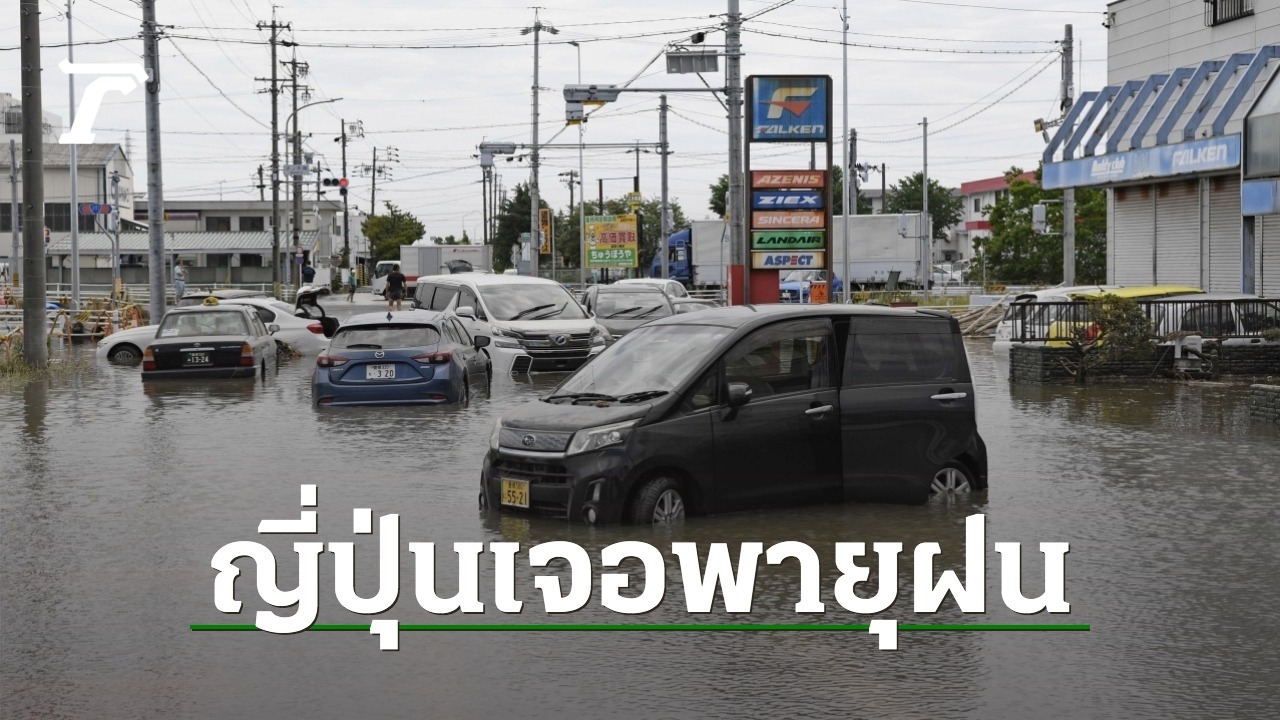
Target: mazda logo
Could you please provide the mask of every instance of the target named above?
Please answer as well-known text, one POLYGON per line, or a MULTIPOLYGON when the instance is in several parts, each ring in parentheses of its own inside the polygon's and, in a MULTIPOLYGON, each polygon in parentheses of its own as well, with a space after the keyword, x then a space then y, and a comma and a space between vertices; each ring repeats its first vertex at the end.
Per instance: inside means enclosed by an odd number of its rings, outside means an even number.
POLYGON ((559 335, 554 335, 549 338, 554 345, 561 346, 566 345, 569 339, 566 335, 561 334, 559 335))
POLYGON ((527 447, 532 447, 536 442, 536 437, 531 434, 525 434, 521 439, 521 444, 527 447))
POLYGON ((385 357, 385 352, 380 350, 374 352, 374 356, 376 359, 380 359, 385 357))
POLYGON ((197 342, 192 344, 195 347, 200 347, 201 345, 201 343, 197 342))

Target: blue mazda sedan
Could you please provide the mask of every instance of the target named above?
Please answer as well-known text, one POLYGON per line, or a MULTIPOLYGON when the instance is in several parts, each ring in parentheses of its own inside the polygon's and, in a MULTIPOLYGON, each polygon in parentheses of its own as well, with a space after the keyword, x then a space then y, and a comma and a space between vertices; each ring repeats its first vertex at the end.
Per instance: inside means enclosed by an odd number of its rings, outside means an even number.
POLYGON ((489 357, 483 349, 491 338, 471 335, 451 313, 417 310, 400 312, 356 315, 340 327, 328 347, 317 359, 312 388, 314 403, 320 406, 348 405, 423 404, 427 405, 468 404, 473 386, 490 387, 492 372, 489 357))

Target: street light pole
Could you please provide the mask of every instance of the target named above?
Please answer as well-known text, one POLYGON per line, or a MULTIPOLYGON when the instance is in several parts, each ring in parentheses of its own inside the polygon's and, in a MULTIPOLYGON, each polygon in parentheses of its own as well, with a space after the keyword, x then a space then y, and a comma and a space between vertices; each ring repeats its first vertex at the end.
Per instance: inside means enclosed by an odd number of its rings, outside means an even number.
MULTIPOLYGON (((306 104, 296 108, 287 119, 286 126, 292 123, 293 129, 294 160, 296 164, 300 164, 301 156, 301 141, 298 129, 298 113, 307 107, 336 102, 343 98, 335 98, 306 104)), ((301 246, 300 232, 301 210, 301 194, 300 190, 301 176, 296 174, 294 181, 293 218, 292 222, 293 228, 294 252, 301 246)), ((302 280, 300 271, 297 279, 302 280)))
POLYGON ((530 191, 531 205, 530 230, 531 246, 531 260, 532 274, 536 277, 538 273, 541 245, 539 214, 540 207, 539 188, 539 50, 540 33, 544 30, 552 34, 558 34, 558 29, 540 22, 535 8, 535 22, 533 26, 522 30, 522 34, 534 33, 534 59, 533 82, 531 90, 532 103, 532 138, 530 159, 531 171, 530 191))
MULTIPOLYGON (((580 122, 578 126, 579 164, 578 179, 581 189, 579 201, 579 217, 580 271, 580 284, 585 288, 587 283, 585 227, 585 191, 584 156, 584 123, 580 122)), ((574 40, 568 43, 577 49, 577 83, 582 84, 581 45, 574 40)))

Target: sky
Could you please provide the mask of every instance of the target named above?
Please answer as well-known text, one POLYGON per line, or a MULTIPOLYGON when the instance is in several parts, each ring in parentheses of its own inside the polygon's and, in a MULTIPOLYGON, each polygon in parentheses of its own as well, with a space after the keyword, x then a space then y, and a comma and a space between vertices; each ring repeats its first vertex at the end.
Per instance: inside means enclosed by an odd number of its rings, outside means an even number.
MULTIPOLYGON (((279 49, 279 59, 307 62, 311 101, 342 99, 301 110, 299 126, 319 162, 341 176, 340 123, 361 121, 365 135, 348 143, 349 201, 363 211, 371 205, 370 179, 357 170, 395 147, 389 178, 377 179, 376 203, 392 202, 422 219, 429 235, 480 235, 482 219, 481 171, 476 147, 482 142, 531 143, 532 35, 520 32, 538 20, 560 32, 540 34, 539 142, 568 146, 541 151, 541 196, 555 209, 568 207, 569 189, 560 173, 579 168, 578 129, 565 126, 563 87, 578 82, 645 88, 706 88, 697 75, 667 75, 662 52, 706 31, 705 47, 723 49, 726 1, 662 0, 634 3, 576 0, 543 0, 537 10, 526 3, 348 0, 163 0, 156 10, 167 37, 161 42, 161 119, 165 199, 256 199, 258 165, 270 170, 270 83, 269 31, 256 27, 272 19, 291 25, 280 36, 299 46, 279 49)), ((1106 84, 1105 3, 1095 0, 854 0, 848 4, 847 108, 860 162, 884 166, 888 186, 922 168, 925 150, 920 123, 928 117, 928 175, 948 186, 999 175, 1013 165, 1033 169, 1045 144, 1032 121, 1059 115, 1060 43, 1066 24, 1073 24, 1076 43, 1075 95, 1106 84)), ((742 75, 796 74, 832 76, 836 140, 843 131, 842 3, 818 0, 739 0, 744 22, 742 75)), ((669 93, 669 194, 690 219, 710 218, 708 187, 727 171, 727 116, 715 93, 669 93)), ((583 130, 586 190, 594 198, 603 177, 606 198, 629 192, 638 153, 589 144, 657 143, 659 94, 627 92, 591 115, 583 130)), ((138 0, 72 0, 75 63, 140 62, 140 8, 138 0)), ((107 97, 95 121, 96 142, 128 142, 137 191, 146 190, 144 91, 107 97)), ((68 119, 69 79, 57 66, 67 55, 67 3, 40 0, 44 111, 68 119)), ((20 95, 18 10, 15 2, 0 22, 0 91, 20 95)), ((807 169, 810 158, 807 144, 752 144, 753 168, 807 169)), ((660 194, 660 162, 656 152, 640 152, 641 193, 650 198, 660 194)), ((507 189, 530 179, 528 161, 500 159, 495 169, 507 189)), ((723 58, 719 73, 702 76, 712 88, 724 85, 723 58)), ((280 125, 291 112, 288 95, 281 95, 280 125)), ((82 74, 75 87, 80 93, 89 82, 82 74)), ((879 173, 870 174, 869 185, 880 187, 879 173)))

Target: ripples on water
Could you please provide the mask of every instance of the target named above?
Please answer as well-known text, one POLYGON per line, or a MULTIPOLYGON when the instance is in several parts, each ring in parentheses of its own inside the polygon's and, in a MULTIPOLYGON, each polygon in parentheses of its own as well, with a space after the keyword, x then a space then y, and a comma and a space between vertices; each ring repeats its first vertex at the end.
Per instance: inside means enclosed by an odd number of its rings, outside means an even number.
MULTIPOLYGON (((1011 386, 985 343, 969 345, 979 392, 979 424, 991 455, 991 492, 947 507, 833 506, 695 518, 674 529, 594 528, 477 512, 478 472, 495 416, 552 388, 556 379, 499 380, 491 398, 477 398, 469 410, 370 409, 317 411, 309 405, 309 362, 292 362, 266 381, 141 385, 137 369, 101 365, 73 380, 0 388, 1 623, 3 716, 126 718, 331 717, 892 717, 901 718, 1269 716, 1280 703, 1274 679, 1280 644, 1268 610, 1280 590, 1274 565, 1280 536, 1273 485, 1280 454, 1277 429, 1250 423, 1241 386, 1198 384, 1069 387, 1011 386), (1024 585, 1033 596, 1043 582, 1036 542, 1070 541, 1067 593, 1073 613, 1033 620, 1090 623, 1089 634, 902 633, 897 652, 881 652, 866 634, 593 634, 401 633, 399 653, 378 652, 375 639, 356 633, 310 633, 282 638, 258 633, 191 633, 190 622, 250 621, 257 608, 251 568, 238 583, 246 615, 227 617, 213 609, 211 557, 227 541, 257 538, 283 557, 293 538, 255 536, 259 519, 295 516, 300 483, 320 485, 320 540, 349 541, 351 507, 401 515, 401 540, 441 543, 439 593, 448 596, 457 584, 446 549, 452 541, 575 541, 592 552, 618 540, 724 542, 802 540, 821 556, 827 621, 864 622, 833 604, 834 541, 902 541, 898 602, 886 616, 905 622, 1018 622, 1000 601, 998 557, 988 552, 987 615, 963 616, 949 600, 936 616, 913 614, 910 550, 919 542, 940 542, 942 567, 963 568, 964 517, 978 512, 988 515, 987 540, 1024 543, 1024 585)), ((666 600, 643 622, 807 622, 792 611, 799 588, 796 565, 766 566, 762 558, 751 616, 685 614, 677 564, 669 563, 666 600)), ((594 599, 581 614, 547 619, 523 558, 517 563, 517 596, 528 603, 520 621, 618 621, 594 599)), ((434 621, 413 600, 412 556, 404 552, 400 603, 383 616, 409 623, 434 621)), ((361 622, 332 601, 332 563, 322 559, 320 622, 361 622)), ((362 595, 374 593, 376 538, 360 538, 362 595)), ((492 574, 485 570, 480 599, 492 598, 492 574)), ((279 584, 290 587, 294 572, 285 561, 279 584)))

